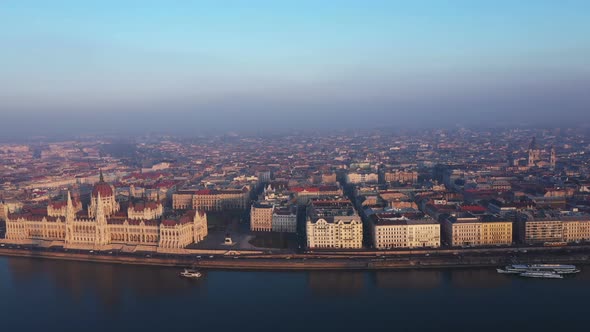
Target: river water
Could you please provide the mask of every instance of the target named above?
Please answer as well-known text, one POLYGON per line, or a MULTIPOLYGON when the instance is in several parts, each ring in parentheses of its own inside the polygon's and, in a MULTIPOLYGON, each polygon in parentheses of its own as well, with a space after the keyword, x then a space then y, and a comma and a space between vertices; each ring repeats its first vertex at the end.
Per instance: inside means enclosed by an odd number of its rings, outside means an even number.
POLYGON ((351 331, 467 331, 550 331, 559 331, 571 328, 586 330, 590 324, 590 266, 583 267, 583 273, 561 280, 524 279, 514 276, 497 274, 493 268, 372 272, 243 272, 208 271, 200 280, 179 279, 177 269, 0 257, 0 324, 2 331, 131 331, 351 331))

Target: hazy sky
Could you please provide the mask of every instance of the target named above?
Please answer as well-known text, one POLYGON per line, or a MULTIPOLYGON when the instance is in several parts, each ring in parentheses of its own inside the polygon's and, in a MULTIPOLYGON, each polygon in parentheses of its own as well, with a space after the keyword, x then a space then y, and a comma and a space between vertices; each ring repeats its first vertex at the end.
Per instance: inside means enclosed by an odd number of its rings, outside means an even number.
POLYGON ((145 129, 238 128, 317 126, 382 126, 494 122, 511 124, 529 120, 540 123, 572 122, 575 117, 590 122, 590 1, 543 0, 353 1, 340 0, 206 1, 130 1, 116 0, 86 1, 0 0, 0 112, 13 124, 4 131, 45 130, 48 121, 55 121, 60 130, 73 127, 123 129, 132 122, 145 129))

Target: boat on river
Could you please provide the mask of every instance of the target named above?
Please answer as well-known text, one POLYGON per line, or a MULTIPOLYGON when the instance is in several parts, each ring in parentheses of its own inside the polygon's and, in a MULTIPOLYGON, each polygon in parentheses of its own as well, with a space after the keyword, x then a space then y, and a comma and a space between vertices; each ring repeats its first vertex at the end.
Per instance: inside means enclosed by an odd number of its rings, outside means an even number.
POLYGON ((563 279, 563 275, 553 272, 533 271, 527 271, 529 272, 524 272, 519 274, 519 276, 531 278, 536 278, 555 279, 563 279))
POLYGON ((199 271, 191 269, 184 269, 184 271, 180 272, 180 276, 185 278, 196 279, 202 277, 202 275, 199 271))
POLYGON ((520 274, 526 272, 548 272, 555 273, 560 275, 565 274, 573 274, 581 271, 574 265, 556 264, 513 264, 507 266, 503 269, 497 269, 497 273, 520 274))

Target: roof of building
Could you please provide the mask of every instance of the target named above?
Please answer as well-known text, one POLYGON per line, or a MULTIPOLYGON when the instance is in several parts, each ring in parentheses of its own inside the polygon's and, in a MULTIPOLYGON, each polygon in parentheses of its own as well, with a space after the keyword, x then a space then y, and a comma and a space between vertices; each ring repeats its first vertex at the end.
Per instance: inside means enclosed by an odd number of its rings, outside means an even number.
POLYGON ((96 197, 100 194, 102 198, 108 197, 112 197, 114 194, 113 188, 108 183, 104 182, 98 182, 94 187, 92 193, 93 196, 96 197))

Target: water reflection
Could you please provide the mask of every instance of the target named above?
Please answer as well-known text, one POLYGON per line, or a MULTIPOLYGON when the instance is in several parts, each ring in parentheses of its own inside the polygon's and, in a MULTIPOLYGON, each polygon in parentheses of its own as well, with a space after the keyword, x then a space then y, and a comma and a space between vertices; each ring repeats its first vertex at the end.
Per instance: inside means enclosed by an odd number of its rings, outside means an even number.
POLYGON ((439 287, 443 278, 443 271, 437 270, 404 270, 402 271, 377 271, 371 274, 373 278, 376 287, 381 288, 390 288, 394 289, 399 288, 408 289, 406 288, 417 289, 427 289, 439 287))
POLYGON ((12 286, 17 290, 27 291, 33 284, 48 283, 54 286, 59 294, 67 294, 78 303, 88 296, 96 297, 104 307, 111 308, 119 306, 125 295, 130 295, 139 299, 169 295, 179 294, 188 289, 205 291, 206 277, 198 280, 186 280, 178 277, 178 269, 132 266, 79 262, 52 261, 37 259, 18 258, 6 260, 12 282, 12 286))
POLYGON ((482 268, 480 269, 461 269, 449 270, 451 284, 455 287, 464 288, 494 288, 506 286, 512 282, 510 276, 497 273, 496 268, 482 268))
POLYGON ((342 295, 352 295, 360 293, 364 289, 365 283, 365 272, 351 271, 312 271, 307 274, 307 281, 308 287, 313 295, 329 296, 342 295))

